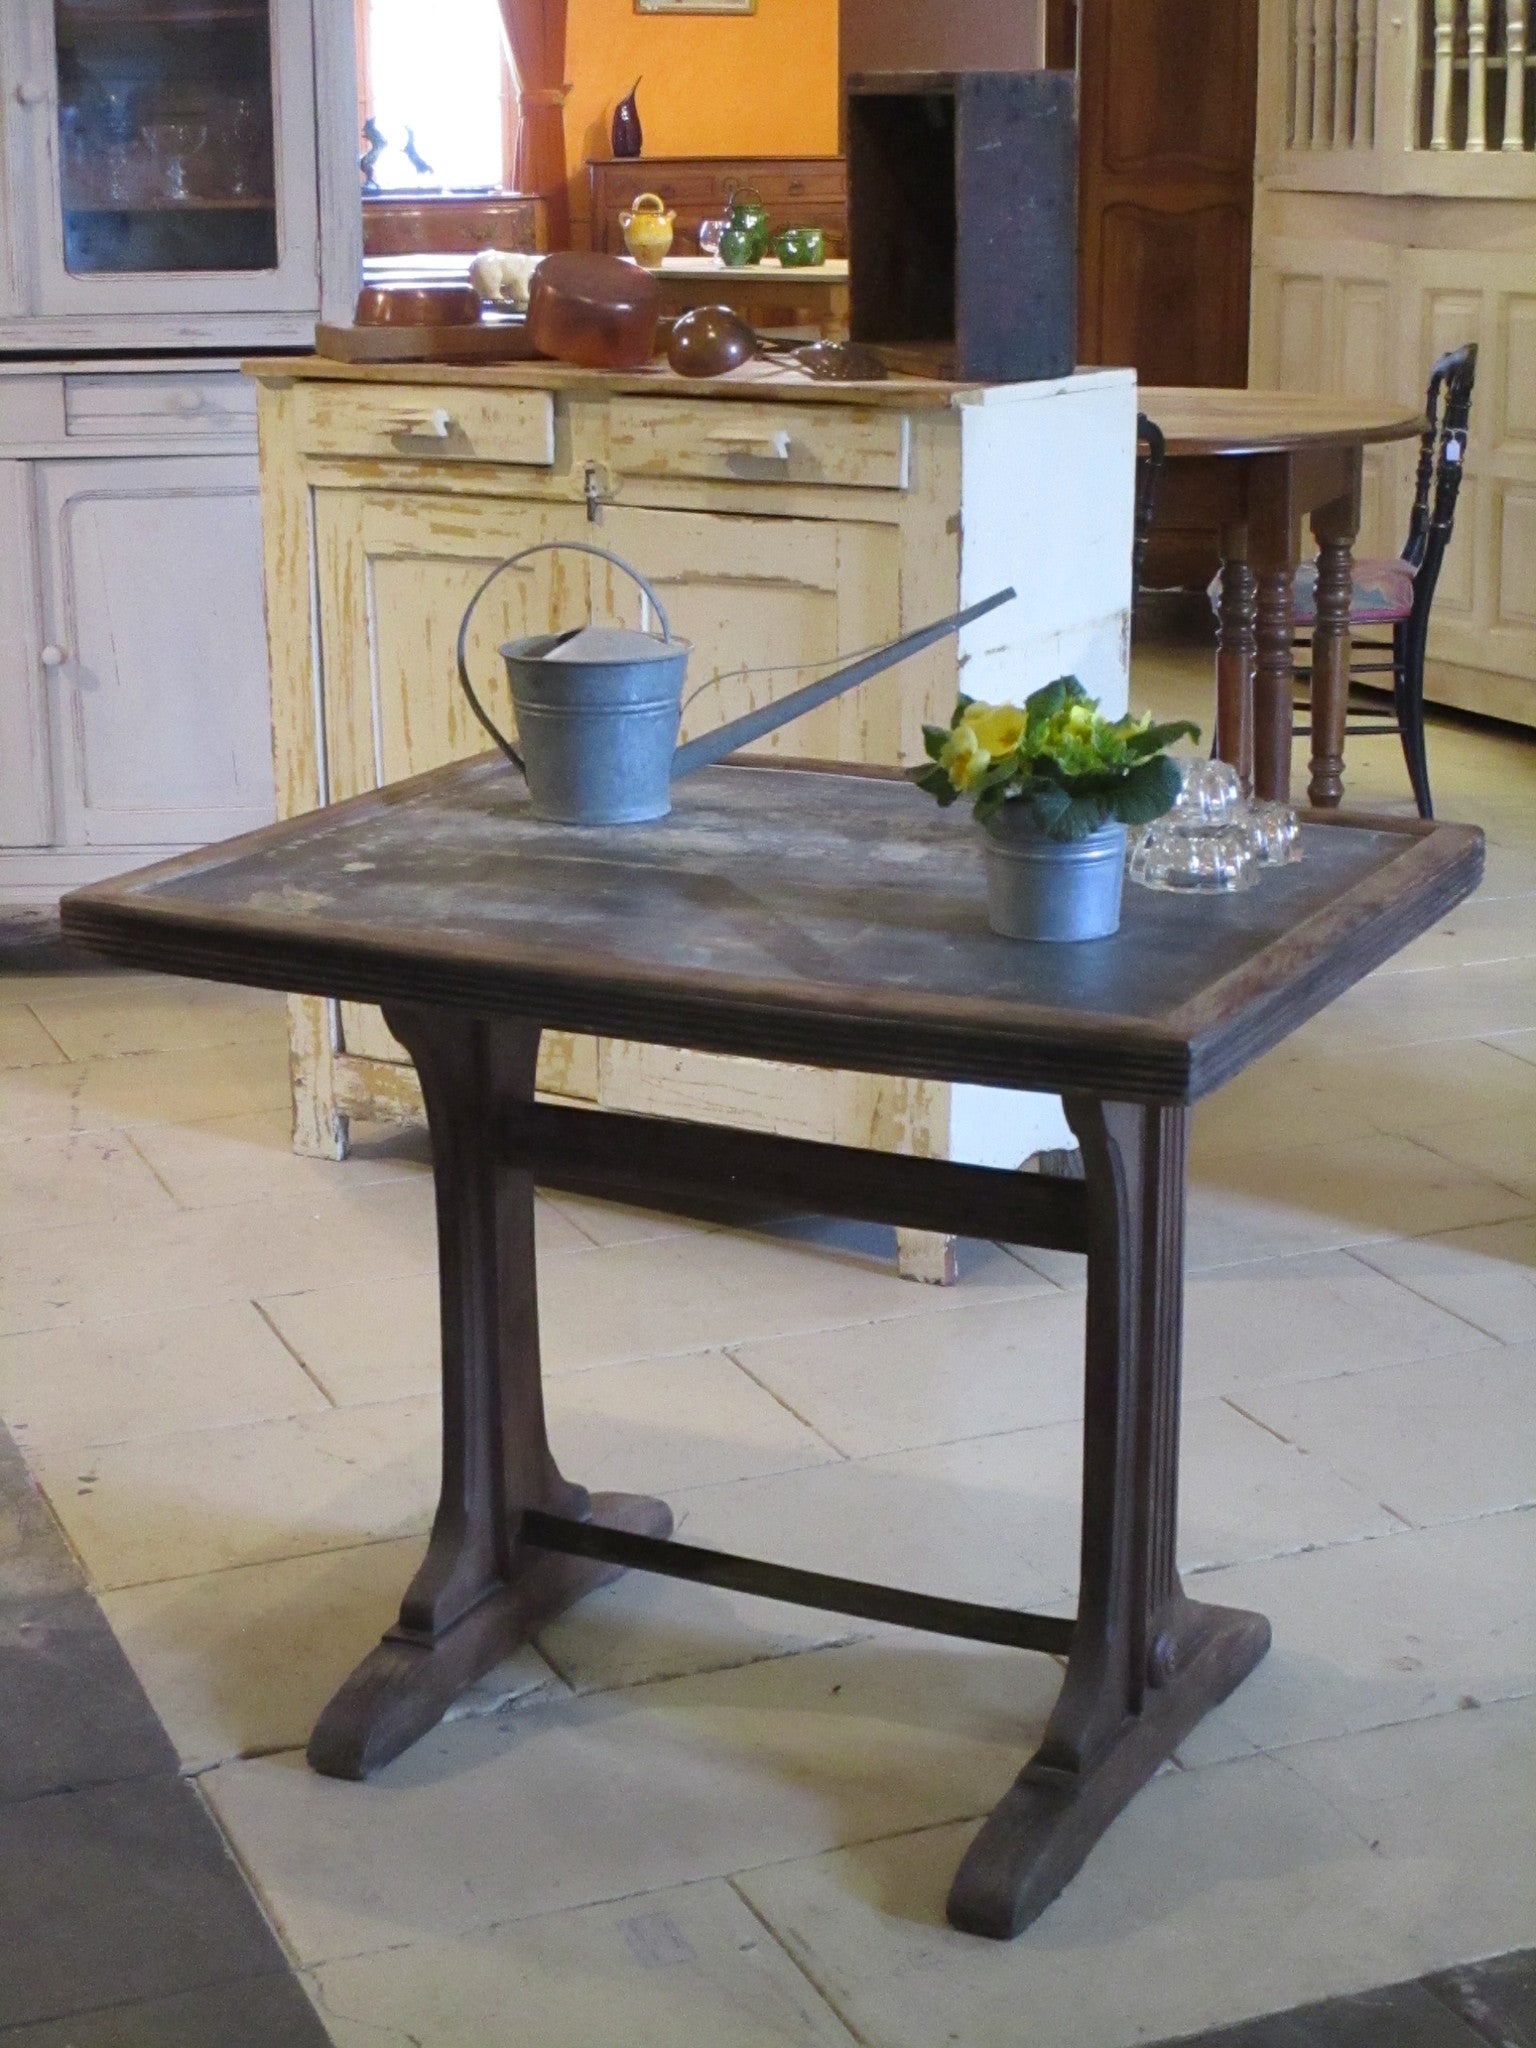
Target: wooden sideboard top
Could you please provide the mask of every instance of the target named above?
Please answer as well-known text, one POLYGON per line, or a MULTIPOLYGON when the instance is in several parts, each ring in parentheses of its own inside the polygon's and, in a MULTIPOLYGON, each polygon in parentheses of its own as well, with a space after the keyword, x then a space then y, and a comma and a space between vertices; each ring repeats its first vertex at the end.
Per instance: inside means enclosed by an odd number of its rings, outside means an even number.
POLYGON ((350 363, 314 355, 251 358, 241 364, 246 374, 272 386, 312 381, 574 391, 696 400, 742 401, 787 400, 802 403, 884 408, 941 410, 960 405, 1032 402, 1101 383, 1133 383, 1134 372, 1118 369, 1085 369, 1062 379, 1028 384, 981 384, 896 375, 876 383, 823 382, 763 368, 759 374, 702 380, 680 377, 663 364, 632 374, 587 370, 552 361, 473 365, 425 362, 378 364, 350 363))

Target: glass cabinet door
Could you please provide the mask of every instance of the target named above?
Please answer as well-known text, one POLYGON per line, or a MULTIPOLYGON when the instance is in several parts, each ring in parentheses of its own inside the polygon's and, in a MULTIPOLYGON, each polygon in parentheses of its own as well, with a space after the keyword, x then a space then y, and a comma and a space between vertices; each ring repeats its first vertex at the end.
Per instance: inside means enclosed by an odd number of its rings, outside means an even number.
POLYGON ((52 0, 58 77, 58 158, 64 270, 70 274, 274 271, 279 264, 272 24, 268 0, 52 0))

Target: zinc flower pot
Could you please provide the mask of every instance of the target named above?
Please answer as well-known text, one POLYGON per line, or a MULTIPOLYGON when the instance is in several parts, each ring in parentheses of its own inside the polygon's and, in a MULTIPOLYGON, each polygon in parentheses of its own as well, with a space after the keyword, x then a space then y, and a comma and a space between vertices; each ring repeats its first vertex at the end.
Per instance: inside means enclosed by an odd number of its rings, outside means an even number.
POLYGON ((1049 839, 1032 824, 1023 805, 1006 804, 983 823, 989 926, 1002 937, 1043 942, 1077 942, 1110 936, 1119 928, 1127 836, 1126 826, 1112 822, 1076 842, 1049 839))

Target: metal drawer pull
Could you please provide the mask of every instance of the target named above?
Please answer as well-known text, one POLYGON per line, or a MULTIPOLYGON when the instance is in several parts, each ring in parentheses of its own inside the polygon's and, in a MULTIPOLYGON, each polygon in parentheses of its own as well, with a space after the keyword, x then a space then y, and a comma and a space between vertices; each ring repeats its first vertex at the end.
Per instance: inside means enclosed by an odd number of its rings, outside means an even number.
POLYGON ((436 407, 427 412, 388 416, 381 422, 382 430, 393 438, 447 439, 455 423, 449 410, 444 407, 436 407))
POLYGON ((790 437, 787 429, 764 429, 757 431, 723 428, 710 432, 707 438, 714 445, 733 453, 769 460, 788 462, 791 456, 790 437))

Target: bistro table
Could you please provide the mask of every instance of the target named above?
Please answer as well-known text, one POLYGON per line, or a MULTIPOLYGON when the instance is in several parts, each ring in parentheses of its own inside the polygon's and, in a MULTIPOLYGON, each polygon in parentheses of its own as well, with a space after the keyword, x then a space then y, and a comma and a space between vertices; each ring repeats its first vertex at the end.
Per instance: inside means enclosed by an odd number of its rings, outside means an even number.
POLYGON ((1146 387, 1139 394, 1140 409, 1162 429, 1170 469, 1165 475, 1163 512, 1174 498, 1199 520, 1219 525, 1222 568, 1218 631, 1216 750, 1260 797, 1289 802, 1294 695, 1292 591, 1301 520, 1308 516, 1319 551, 1312 663, 1309 802, 1335 808, 1342 798, 1344 734, 1349 679, 1353 544, 1359 529, 1363 446, 1419 436, 1425 416, 1400 405, 1323 395, 1210 388, 1146 387))
POLYGON ((1236 897, 1190 899, 1129 888, 1119 935, 1079 945, 1022 945, 990 934, 976 830, 890 772, 734 763, 679 783, 673 815, 652 825, 580 830, 536 821, 519 777, 498 757, 467 762, 70 895, 62 907, 69 938, 141 967, 379 1004, 417 1064, 431 1127, 438 1223, 444 1440, 441 1495, 426 1556, 392 1628, 322 1712, 307 1752, 317 1771, 361 1779, 430 1729, 460 1690, 576 1599, 628 1567, 1067 1658, 1065 1680, 1041 1746, 964 1856, 948 1902, 956 1926, 999 1938, 1019 1932, 1066 1883, 1120 1808, 1268 1649, 1265 1618, 1187 1597, 1175 1559, 1187 1110, 1470 894, 1482 870, 1483 835, 1468 827, 1363 818, 1307 822, 1303 859, 1236 897), (557 1469, 545 1432, 533 1228, 536 1184, 686 1211, 730 1198, 1087 1253, 1084 1456, 1078 1608, 1070 1619, 907 1592, 674 1543, 667 1505, 639 1494, 592 1495, 557 1469), (537 1101, 533 1077, 544 1027, 875 1073, 1061 1091, 1085 1161, 1082 1182, 537 1101))

